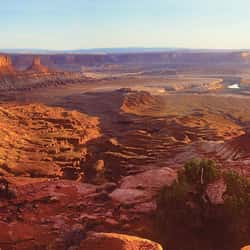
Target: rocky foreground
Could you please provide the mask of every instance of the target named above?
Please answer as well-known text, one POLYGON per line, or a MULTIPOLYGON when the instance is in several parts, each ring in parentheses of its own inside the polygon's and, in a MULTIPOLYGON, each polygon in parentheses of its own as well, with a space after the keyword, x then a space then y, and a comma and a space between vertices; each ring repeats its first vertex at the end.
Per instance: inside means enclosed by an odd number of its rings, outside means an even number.
MULTIPOLYGON (((96 249, 94 248, 85 248, 90 244, 94 244, 88 241, 82 243, 90 232, 115 232, 124 233, 132 235, 139 235, 152 238, 154 225, 154 213, 156 206, 155 199, 160 188, 167 184, 171 185, 177 174, 172 170, 167 168, 165 169, 151 170, 145 173, 125 178, 119 183, 108 183, 96 186, 95 185, 65 180, 34 180, 34 183, 27 183, 25 177, 20 177, 18 183, 15 179, 9 178, 9 182, 15 183, 14 196, 12 199, 5 199, 0 202, 0 221, 1 226, 0 235, 1 235, 0 246, 4 249, 38 249, 72 249, 96 249)), ((134 248, 125 247, 113 249, 140 249, 135 243, 134 248)), ((105 244, 108 244, 105 239, 105 244)))
POLYGON ((90 235, 86 240, 84 240, 81 244, 81 248, 79 249, 106 250, 106 249, 113 250, 119 250, 117 249, 126 250, 137 250, 141 249, 148 250, 162 250, 162 247, 158 244, 148 240, 138 238, 125 235, 114 234, 110 233, 98 233, 90 235))
MULTIPOLYGON (((106 183, 102 185, 96 185, 66 180, 44 180, 34 179, 33 183, 24 177, 20 177, 17 179, 8 178, 11 187, 10 189, 12 196, 7 199, 2 197, 0 204, 0 247, 7 250, 12 249, 24 250, 29 249, 68 249, 105 250, 111 249, 118 250, 162 249, 161 246, 150 241, 128 236, 129 235, 135 235, 151 239, 157 240, 155 220, 156 202, 156 198, 160 190, 167 185, 171 185, 176 178, 176 172, 169 168, 164 168, 160 169, 152 169, 140 174, 123 178, 119 183, 106 183)), ((209 200, 214 204, 221 204, 225 190, 225 184, 221 182, 216 182, 213 184, 209 185, 206 192, 209 200)))

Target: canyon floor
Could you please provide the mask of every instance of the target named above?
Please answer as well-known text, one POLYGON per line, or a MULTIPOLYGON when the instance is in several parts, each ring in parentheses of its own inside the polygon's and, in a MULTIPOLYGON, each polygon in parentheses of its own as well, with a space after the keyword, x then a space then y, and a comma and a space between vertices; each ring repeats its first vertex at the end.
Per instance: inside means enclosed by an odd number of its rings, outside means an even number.
POLYGON ((5 197, 2 191, 0 203, 0 249, 87 249, 85 239, 90 232, 107 232, 127 234, 159 241, 155 220, 156 198, 161 188, 172 183, 176 178, 176 171, 181 168, 186 161, 194 157, 215 159, 222 169, 234 169, 250 178, 250 149, 249 145, 250 133, 250 103, 247 72, 236 77, 226 73, 213 73, 205 74, 188 72, 173 76, 160 72, 112 72, 94 70, 86 74, 63 72, 16 73, 2 78, 0 98, 0 177, 8 182, 13 197, 5 197), (227 88, 233 84, 240 84, 242 88, 236 89, 227 88))

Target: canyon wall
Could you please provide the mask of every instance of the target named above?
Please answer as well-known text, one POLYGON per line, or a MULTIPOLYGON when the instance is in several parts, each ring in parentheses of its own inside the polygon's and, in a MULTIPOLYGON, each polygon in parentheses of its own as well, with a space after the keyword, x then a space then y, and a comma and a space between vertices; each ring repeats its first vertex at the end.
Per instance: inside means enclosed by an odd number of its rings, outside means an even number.
MULTIPOLYGON (((179 65, 188 64, 202 64, 206 65, 213 64, 250 64, 248 53, 236 52, 184 52, 178 51, 176 52, 168 52, 146 53, 114 54, 61 54, 41 55, 40 58, 44 65, 49 66, 77 65, 82 66, 98 66, 106 64, 151 64, 175 64, 179 65)), ((31 65, 34 57, 34 55, 25 54, 14 54, 11 55, 14 65, 20 68, 31 65)))
POLYGON ((48 67, 44 66, 41 62, 40 56, 34 56, 33 61, 31 65, 28 69, 29 71, 38 72, 44 73, 48 73, 49 71, 48 67))
POLYGON ((3 74, 8 73, 13 71, 12 64, 12 60, 10 56, 4 55, 0 55, 0 74, 3 74))
POLYGON ((6 55, 0 55, 0 67, 7 67, 11 65, 11 57, 6 55))

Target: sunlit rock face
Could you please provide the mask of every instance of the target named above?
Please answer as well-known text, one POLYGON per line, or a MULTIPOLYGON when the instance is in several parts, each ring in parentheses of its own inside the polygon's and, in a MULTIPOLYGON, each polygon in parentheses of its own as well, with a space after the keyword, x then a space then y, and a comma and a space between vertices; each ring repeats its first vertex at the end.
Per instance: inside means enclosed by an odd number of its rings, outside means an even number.
POLYGON ((0 106, 0 136, 1 140, 0 145, 0 175, 11 177, 33 177, 37 178, 42 177, 62 177, 68 179, 78 179, 81 175, 82 171, 81 167, 81 163, 85 161, 88 153, 87 142, 95 139, 100 136, 99 122, 98 118, 89 116, 75 111, 70 111, 60 108, 54 108, 39 104, 21 105, 6 105, 0 106))
POLYGON ((8 56, 6 56, 0 55, 0 67, 3 67, 11 65, 11 58, 8 56))
POLYGON ((131 236, 112 233, 97 233, 93 234, 84 241, 81 244, 80 250, 85 250, 89 249, 96 250, 119 250, 117 249, 124 250, 138 250, 142 249, 147 250, 162 250, 162 247, 157 243, 153 242, 149 240, 143 239, 136 237, 131 236))
POLYGON ((33 59, 32 65, 27 69, 30 71, 45 73, 49 72, 49 71, 48 67, 47 67, 43 65, 42 66, 41 60, 39 56, 35 56, 33 59))
POLYGON ((250 245, 249 245, 247 246, 246 246, 240 249, 243 250, 250 250, 250 245))
POLYGON ((6 55, 0 55, 0 75, 1 73, 5 73, 12 72, 13 71, 11 57, 6 55))

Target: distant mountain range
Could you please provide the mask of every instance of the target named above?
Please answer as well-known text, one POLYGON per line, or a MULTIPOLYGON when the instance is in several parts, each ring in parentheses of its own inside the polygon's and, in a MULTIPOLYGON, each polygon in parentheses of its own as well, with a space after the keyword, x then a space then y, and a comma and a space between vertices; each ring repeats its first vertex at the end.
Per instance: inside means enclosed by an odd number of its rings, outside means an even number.
POLYGON ((248 50, 243 50, 211 49, 199 49, 177 48, 153 48, 133 47, 130 47, 126 48, 97 48, 89 49, 67 50, 59 50, 37 49, 0 49, 0 53, 21 54, 75 54, 121 54, 134 53, 138 53, 169 52, 179 51, 182 52, 220 52, 241 51, 246 51, 248 50))

